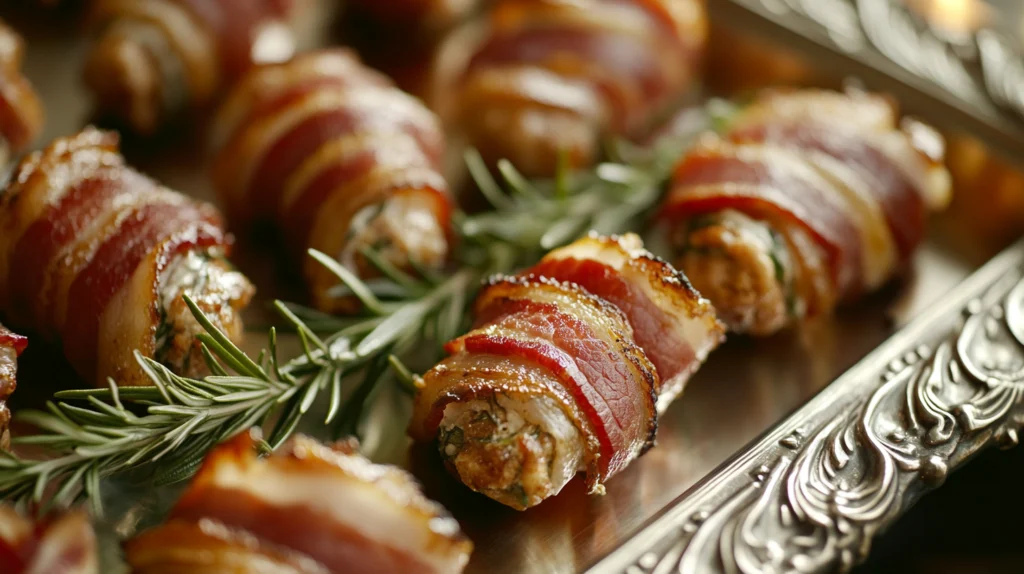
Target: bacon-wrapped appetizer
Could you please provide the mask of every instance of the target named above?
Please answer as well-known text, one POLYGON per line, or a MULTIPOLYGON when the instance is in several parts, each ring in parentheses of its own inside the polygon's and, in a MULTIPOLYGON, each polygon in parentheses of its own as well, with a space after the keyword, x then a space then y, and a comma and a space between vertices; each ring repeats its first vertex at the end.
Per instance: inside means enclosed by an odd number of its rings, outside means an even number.
POLYGON ((347 49, 333 49, 300 55, 288 63, 258 67, 239 83, 223 106, 215 124, 214 145, 220 149, 214 167, 214 182, 229 211, 239 220, 271 219, 304 265, 305 273, 317 307, 334 311, 338 302, 329 292, 338 279, 305 253, 310 247, 333 256, 355 271, 369 272, 360 250, 371 247, 398 267, 408 267, 411 261, 427 267, 440 267, 447 257, 452 204, 441 168, 444 151, 444 135, 436 117, 417 100, 395 88, 387 78, 367 68, 347 49))
POLYGON ((670 223, 679 264, 734 331, 766 336, 799 320, 830 313, 837 304, 878 288, 907 266, 923 238, 928 210, 944 207, 950 196, 950 178, 942 163, 943 139, 929 127, 908 120, 899 130, 896 108, 884 97, 858 92, 842 93, 815 91, 765 92, 733 118, 722 137, 709 137, 688 152, 676 168, 672 189, 663 206, 662 217, 670 223))
POLYGON ((219 91, 257 62, 285 60, 294 51, 291 35, 284 22, 293 4, 292 0, 96 0, 92 17, 99 34, 86 61, 85 81, 103 112, 117 117, 139 133, 150 133, 160 128, 168 118, 184 110, 208 105, 219 91))
POLYGON ((43 108, 38 96, 21 72, 24 44, 20 36, 0 20, 0 173, 5 168, 12 156, 25 150, 40 133, 44 119, 43 108))
POLYGON ((100 570, 96 549, 96 537, 87 515, 81 511, 74 511, 61 515, 48 517, 39 522, 34 522, 22 516, 11 507, 0 505, 0 572, 7 574, 98 574, 100 570))
POLYGON ((27 338, 13 333, 0 324, 0 449, 7 450, 10 444, 9 426, 10 420, 10 412, 6 402, 16 388, 17 357, 27 346, 27 338))
POLYGON ((513 508, 526 509, 557 493, 580 470, 585 470, 591 492, 601 492, 603 482, 621 470, 653 443, 658 414, 681 390, 684 383, 722 339, 723 331, 711 308, 670 265, 645 252, 638 237, 631 234, 620 238, 591 236, 554 251, 519 277, 496 277, 488 282, 474 304, 476 328, 445 346, 450 356, 425 374, 419 384, 410 433, 421 442, 437 439, 446 464, 466 485, 513 508))
POLYGON ((203 372, 205 365, 195 335, 202 330, 181 297, 187 293, 223 332, 236 340, 243 333, 239 313, 253 295, 251 283, 224 261, 231 244, 215 208, 167 189, 126 166, 118 150, 117 134, 89 128, 73 137, 57 139, 44 150, 27 156, 19 165, 5 194, 0 199, 0 305, 10 322, 62 343, 66 355, 83 379, 104 383, 109 376, 122 385, 150 384, 133 356, 135 349, 188 377, 203 372))
POLYGON ((258 458, 254 437, 245 432, 213 450, 164 524, 145 532, 126 544, 126 558, 137 574, 251 572, 367 574, 389 572, 460 573, 468 561, 472 545, 461 533, 459 525, 441 506, 425 498, 412 476, 398 468, 374 464, 356 452, 354 441, 326 446, 306 437, 296 436, 267 458, 258 458))
POLYGON ((708 31, 703 0, 600 0, 589 2, 562 0, 498 0, 486 22, 473 23, 454 35, 438 53, 435 103, 445 117, 457 122, 471 143, 490 161, 507 158, 522 172, 536 177, 553 173, 563 152, 574 167, 593 162, 603 135, 631 135, 647 127, 657 114, 689 91, 697 74, 708 31))

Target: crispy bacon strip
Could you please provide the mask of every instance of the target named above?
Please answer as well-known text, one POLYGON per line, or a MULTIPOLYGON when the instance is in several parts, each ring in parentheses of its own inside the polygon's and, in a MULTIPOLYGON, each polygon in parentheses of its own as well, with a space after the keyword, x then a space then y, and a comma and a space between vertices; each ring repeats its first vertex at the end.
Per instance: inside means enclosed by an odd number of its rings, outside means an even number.
POLYGON ((658 405, 662 411, 678 395, 689 378, 723 339, 724 327, 718 320, 709 302, 693 289, 685 275, 644 249, 638 236, 631 234, 620 237, 609 237, 592 234, 566 247, 554 250, 529 271, 534 274, 577 285, 622 309, 633 329, 637 344, 645 351, 655 366, 661 382, 658 405))
POLYGON ((96 549, 96 537, 87 515, 82 510, 45 518, 35 524, 8 506, 0 506, 0 572, 7 574, 33 574, 40 573, 63 574, 98 574, 100 570, 96 549))
POLYGON ((32 87, 22 74, 21 69, 24 52, 24 43, 21 37, 2 21, 0 21, 0 172, 6 167, 12 155, 23 153, 41 132, 44 119, 44 113, 41 101, 32 87))
POLYGON ((217 572, 362 573, 392 572, 461 573, 473 546, 461 533, 458 524, 437 504, 425 498, 412 477, 398 468, 373 464, 357 453, 354 441, 327 446, 298 435, 267 458, 258 459, 253 434, 243 433, 212 451, 165 524, 145 532, 126 544, 126 557, 137 574, 176 572, 213 573, 217 572))
POLYGON ((284 23, 292 8, 293 0, 100 0, 94 4, 92 19, 98 35, 85 66, 85 80, 103 111, 119 118, 136 131, 147 134, 156 131, 172 116, 184 110, 208 105, 223 87, 240 76, 255 63, 287 59, 293 52, 292 38, 284 23))
POLYGON ((243 334, 239 313, 254 293, 249 281, 225 262, 231 243, 214 208, 167 189, 124 165, 115 134, 89 128, 73 137, 60 139, 22 161, 0 203, 0 305, 12 322, 62 343, 67 357, 83 378, 103 384, 109 376, 122 385, 150 384, 133 356, 134 350, 163 363, 179 374, 192 375, 204 373, 204 362, 194 334, 201 331, 181 297, 188 293, 219 328, 236 340, 243 334))
POLYGON ((765 91, 752 105, 739 112, 721 137, 709 136, 688 152, 676 168, 672 190, 663 207, 663 218, 673 223, 673 239, 679 250, 679 265, 695 280, 697 288, 708 296, 733 330, 767 335, 804 318, 830 313, 838 301, 848 301, 879 287, 908 265, 924 234, 926 214, 949 201, 949 176, 941 165, 942 139, 922 124, 906 123, 902 131, 897 129, 898 116, 892 104, 879 96, 857 93, 765 91))
POLYGON ((697 74, 707 35, 706 13, 702 0, 601 0, 587 3, 565 0, 498 0, 487 17, 452 35, 438 55, 435 101, 443 116, 458 124, 471 142, 491 162, 507 157, 520 171, 535 176, 550 175, 556 169, 560 153, 565 153, 572 166, 588 165, 595 159, 602 136, 628 136, 648 127, 655 115, 689 91, 697 74))
POLYGON ((643 250, 638 236, 616 238, 592 236, 553 252, 518 278, 497 277, 488 283, 474 304, 476 328, 445 346, 450 356, 428 372, 420 382, 409 433, 420 442, 438 439, 440 450, 450 469, 468 486, 516 509, 526 509, 557 493, 580 470, 586 470, 591 492, 600 492, 605 481, 623 469, 653 443, 659 407, 664 409, 721 338, 723 330, 710 308, 678 273, 643 250))
POLYGON ((214 142, 219 150, 214 169, 214 182, 221 196, 237 220, 269 219, 275 222, 303 265, 316 305, 331 312, 340 304, 329 292, 337 283, 337 278, 305 253, 311 247, 336 257, 344 264, 365 275, 373 272, 361 256, 361 248, 372 247, 397 266, 408 267, 411 261, 430 267, 440 267, 447 258, 452 204, 442 170, 445 137, 436 117, 419 102, 396 88, 388 79, 366 67, 349 50, 333 49, 300 55, 288 63, 258 67, 235 88, 221 109, 215 125, 214 142))
POLYGON ((11 416, 6 401, 16 389, 17 357, 26 349, 28 342, 27 338, 13 333, 0 324, 0 449, 7 450, 10 445, 9 425, 11 416))

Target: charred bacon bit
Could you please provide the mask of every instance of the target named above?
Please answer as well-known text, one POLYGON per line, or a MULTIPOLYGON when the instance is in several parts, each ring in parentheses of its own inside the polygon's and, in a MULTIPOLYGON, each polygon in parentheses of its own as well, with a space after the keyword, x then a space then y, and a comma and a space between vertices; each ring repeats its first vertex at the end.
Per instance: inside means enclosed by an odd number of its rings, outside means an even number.
POLYGON ((184 110, 208 105, 216 94, 257 62, 286 60, 293 52, 292 40, 284 22, 291 10, 292 0, 100 0, 94 4, 92 21, 99 34, 86 62, 85 80, 103 111, 117 116, 133 129, 141 133, 152 133, 161 127, 169 117, 184 110))
POLYGON ((507 158, 528 176, 550 175, 557 168, 559 155, 564 154, 575 167, 594 161, 602 137, 631 135, 647 127, 654 117, 689 91, 697 75, 707 36, 707 20, 702 0, 622 0, 585 3, 560 0, 498 0, 487 16, 451 36, 438 56, 435 100, 443 116, 459 124, 475 147, 490 161, 507 158))
POLYGON ((41 573, 64 574, 99 574, 99 565, 96 549, 96 537, 87 515, 81 511, 75 511, 60 515, 47 517, 35 523, 20 514, 10 507, 0 505, 0 572, 7 574, 32 574, 41 573))
POLYGON ((9 426, 11 414, 6 401, 16 389, 17 358, 27 346, 28 338, 12 333, 0 324, 0 449, 7 450, 10 445, 10 439, 9 426))
POLYGON ((440 452, 450 469, 467 486, 518 510, 526 509, 557 493, 580 470, 585 470, 591 492, 603 492, 603 482, 626 467, 653 443, 658 415, 720 340, 723 332, 710 307, 672 267, 645 252, 638 237, 629 235, 621 238, 591 236, 556 251, 518 278, 497 277, 489 282, 474 303, 475 329, 445 346, 450 356, 425 374, 420 382, 409 433, 418 441, 438 440, 440 452), (678 347, 671 350, 659 337, 678 347))
POLYGON ((373 274, 373 268, 361 256, 362 249, 373 248, 398 267, 409 267, 412 263, 437 268, 445 262, 448 252, 452 204, 442 170, 444 133, 436 117, 415 99, 396 88, 388 79, 364 66, 352 52, 341 48, 300 55, 288 63, 259 67, 242 80, 223 105, 214 126, 214 144, 219 150, 214 169, 214 185, 237 220, 268 219, 275 223, 303 266, 316 306, 329 312, 343 309, 346 305, 328 293, 338 282, 333 275, 305 253, 310 247, 331 255, 360 275, 373 274))
POLYGON ((83 378, 103 384, 109 376, 122 385, 151 384, 133 357, 134 349, 160 361, 179 374, 196 375, 204 369, 194 336, 201 328, 183 306, 182 293, 193 297, 216 325, 236 341, 242 334, 239 313, 254 293, 250 282, 224 262, 232 244, 222 225, 220 215, 212 206, 197 202, 165 188, 127 167, 118 150, 116 135, 89 128, 74 137, 60 139, 22 161, 0 203, 0 304, 13 322, 62 343, 69 360, 83 378))
POLYGON ((25 151, 41 132, 44 119, 44 113, 41 101, 32 87, 22 74, 21 68, 24 51, 24 42, 20 36, 0 19, 0 174, 4 171, 9 161, 15 156, 25 151))
POLYGON ((425 498, 411 475, 394 467, 375 464, 358 454, 353 441, 327 446, 298 435, 265 459, 257 457, 255 435, 245 432, 213 450, 165 523, 140 535, 125 545, 127 560, 138 574, 169 572, 275 571, 305 573, 365 573, 390 572, 461 573, 473 547, 461 533, 458 524, 437 504, 425 498))
POLYGON ((764 91, 751 105, 734 116, 721 138, 709 136, 687 154, 677 167, 671 191, 663 207, 663 217, 674 227, 671 235, 678 252, 678 262, 713 303, 732 330, 765 336, 803 320, 830 313, 838 302, 852 300, 883 285, 909 264, 923 238, 927 211, 945 206, 950 194, 949 176, 942 164, 942 138, 923 124, 905 122, 901 132, 895 108, 883 97, 857 92, 844 93, 809 91, 764 91))

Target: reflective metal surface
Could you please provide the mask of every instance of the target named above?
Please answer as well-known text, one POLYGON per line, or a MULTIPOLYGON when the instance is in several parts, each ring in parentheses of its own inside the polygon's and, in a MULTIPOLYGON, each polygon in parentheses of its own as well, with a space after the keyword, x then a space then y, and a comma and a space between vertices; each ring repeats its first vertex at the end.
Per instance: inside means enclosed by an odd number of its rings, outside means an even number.
MULTIPOLYGON (((378 459, 406 463, 425 484, 426 491, 452 510, 476 545, 470 572, 567 572, 585 569, 620 546, 666 506, 817 393, 912 318, 935 303, 1017 234, 1024 217, 1024 182, 1016 172, 990 156, 979 142, 958 135, 952 147, 959 207, 935 220, 933 237, 919 255, 911 275, 858 305, 845 308, 833 319, 766 340, 735 337, 715 354, 661 421, 657 447, 609 483, 606 497, 587 497, 581 481, 573 481, 562 494, 529 511, 519 513, 472 493, 449 478, 432 450, 408 447, 403 428, 408 405, 399 397, 383 401, 377 420, 382 424, 370 432, 364 444, 378 459)), ((38 18, 10 12, 5 1, 0 16, 15 21, 30 39, 26 72, 45 97, 49 116, 45 139, 75 131, 88 120, 89 104, 78 83, 82 50, 74 22, 45 23, 38 18)), ((173 188, 198 197, 211 198, 200 137, 183 132, 156 144, 125 141, 126 153, 135 165, 173 188)), ((113 526, 123 535, 158 518, 159 510, 174 500, 175 490, 155 491, 125 482, 111 482, 107 488, 113 526)), ((241 243, 237 263, 258 283, 262 302, 274 297, 298 298, 301 292, 274 261, 267 247, 241 243)), ((42 367, 54 353, 34 348, 29 353, 26 377, 14 398, 14 408, 28 404, 38 405, 60 384, 77 384, 65 370, 42 367)), ((745 71, 752 68, 739 47, 723 42, 715 47, 713 76, 732 81, 731 89, 775 80, 771 76, 744 83, 745 71)), ((753 50, 777 65, 781 78, 793 83, 830 83, 848 73, 843 69, 820 75, 812 64, 794 56, 753 50)), ((312 18, 312 31, 303 37, 312 44, 328 40, 331 31, 324 25, 330 18, 312 18)), ((257 351, 266 338, 258 330, 249 338, 248 350, 257 351)), ((263 325, 270 318, 257 307, 250 318, 250 325, 263 325)), ((869 82, 869 88, 887 91, 890 85, 869 82)), ((108 554, 116 557, 116 546, 108 536, 108 554)), ((726 33, 730 22, 717 22, 726 33)))

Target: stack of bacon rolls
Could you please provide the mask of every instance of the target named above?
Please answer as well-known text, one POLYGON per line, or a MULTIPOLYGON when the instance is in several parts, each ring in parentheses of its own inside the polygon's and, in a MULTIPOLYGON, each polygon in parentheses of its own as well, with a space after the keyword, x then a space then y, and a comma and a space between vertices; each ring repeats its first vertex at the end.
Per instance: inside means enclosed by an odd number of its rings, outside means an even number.
POLYGON ((0 573, 9 574, 99 574, 100 570, 96 546, 96 537, 87 514, 83 511, 73 511, 45 517, 37 521, 30 520, 9 506, 0 506, 0 573))
POLYGON ((804 320, 829 314, 839 302, 850 301, 883 285, 907 267, 924 236, 928 211, 945 206, 950 197, 950 177, 942 163, 944 146, 941 136, 919 122, 905 121, 901 129, 896 107, 884 97, 861 92, 793 91, 766 91, 730 119, 723 135, 709 135, 688 151, 675 170, 671 190, 662 207, 662 219, 670 225, 677 265, 691 277, 699 291, 711 299, 719 314, 734 331, 764 336, 804 320))
POLYGON ((184 572, 199 574, 231 572, 281 572, 311 574, 372 574, 390 572, 457 574, 468 562, 472 544, 462 535, 458 523, 437 504, 425 498, 412 476, 396 467, 375 464, 357 453, 353 441, 327 446, 298 435, 266 458, 258 458, 254 436, 244 432, 209 453, 195 478, 171 512, 167 522, 141 534, 125 544, 126 558, 137 574, 184 572))
POLYGON ((436 64, 434 104, 443 117, 457 124, 468 140, 491 163, 506 158, 521 172, 535 177, 553 174, 562 156, 573 166, 589 165, 598 157, 602 137, 635 135, 694 87, 707 37, 707 23, 703 0, 596 0, 590 3, 567 0, 497 0, 481 21, 470 22, 440 49, 436 64))
POLYGON ((303 268, 316 306, 330 312, 346 305, 330 293, 339 281, 326 268, 305 254, 309 248, 320 250, 363 276, 373 273, 361 252, 370 247, 397 267, 441 268, 449 255, 452 203, 442 169, 445 146, 443 129, 436 117, 421 102, 397 89, 386 77, 364 66, 349 49, 329 49, 303 54, 286 63, 262 66, 252 71, 231 91, 214 124, 214 146, 218 151, 213 172, 215 186, 234 220, 241 224, 262 219, 274 222, 303 268))
POLYGON ((127 126, 143 134, 153 133, 181 111, 211 104, 216 95, 255 63, 289 58, 295 46, 285 22, 293 6, 293 0, 97 0, 93 5, 92 21, 98 35, 85 63, 85 81, 95 95, 97 105, 105 113, 116 116, 127 126))
POLYGON ((38 96, 21 71, 22 60, 24 55, 24 42, 17 34, 0 20, 0 173, 4 172, 9 160, 26 150, 40 133, 44 120, 44 111, 38 96))
POLYGON ((132 354, 137 350, 179 374, 191 376, 206 371, 196 336, 201 330, 181 296, 188 293, 219 328, 236 341, 243 334, 239 313, 254 293, 249 281, 225 262, 231 243, 215 208, 171 191, 126 166, 115 134, 89 128, 73 137, 57 139, 42 151, 31 154, 19 164, 0 202, 0 308, 10 324, 62 343, 67 358, 84 380, 104 385, 109 377, 122 385, 151 384, 132 354))
POLYGON ((559 492, 578 470, 585 470, 590 491, 602 492, 604 482, 627 466, 654 443, 659 411, 665 408, 709 354, 722 341, 724 331, 709 303, 693 290, 682 274, 644 250, 637 235, 618 237, 590 236, 548 254, 540 263, 515 277, 498 276, 490 280, 474 302, 475 329, 447 344, 449 357, 425 374, 419 384, 410 433, 420 441, 436 441, 449 469, 467 486, 518 510, 528 508, 559 492))

